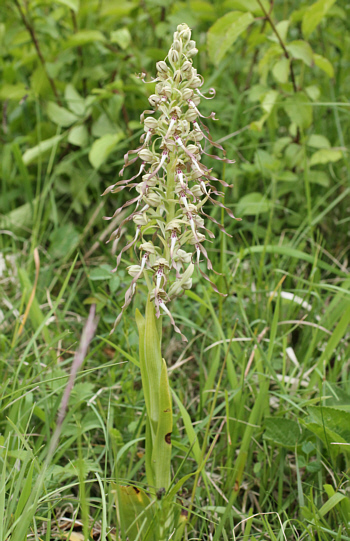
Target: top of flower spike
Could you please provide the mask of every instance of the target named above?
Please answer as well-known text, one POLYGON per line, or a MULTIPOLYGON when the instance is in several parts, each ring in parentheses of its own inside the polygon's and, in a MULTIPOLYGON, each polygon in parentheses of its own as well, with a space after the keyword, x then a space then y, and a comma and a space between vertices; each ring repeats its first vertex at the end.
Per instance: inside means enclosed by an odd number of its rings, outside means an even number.
POLYGON ((141 138, 141 145, 138 149, 130 151, 124 156, 125 164, 120 173, 124 173, 125 168, 138 159, 142 160, 139 172, 127 180, 122 180, 111 186, 105 192, 116 193, 127 187, 136 189, 138 195, 116 210, 114 216, 135 202, 135 209, 120 225, 109 240, 119 237, 123 225, 131 219, 136 224, 136 232, 133 240, 124 247, 117 258, 117 269, 123 254, 132 246, 138 246, 140 252, 138 265, 132 265, 127 268, 133 279, 125 295, 125 302, 115 324, 119 322, 123 312, 130 303, 135 292, 137 280, 145 273, 152 276, 152 284, 148 276, 149 292, 155 304, 157 317, 163 311, 169 316, 176 331, 180 332, 167 305, 169 301, 181 294, 192 286, 192 277, 195 263, 201 275, 217 290, 200 266, 201 257, 205 258, 208 270, 212 270, 212 265, 203 244, 207 235, 212 238, 214 234, 205 227, 205 218, 215 223, 224 231, 224 227, 203 211, 204 203, 208 201, 225 209, 233 219, 233 213, 220 202, 212 198, 213 194, 221 196, 210 182, 217 181, 226 186, 225 182, 212 176, 211 170, 201 163, 202 154, 230 163, 234 161, 207 154, 199 143, 204 139, 210 144, 223 151, 222 147, 212 141, 208 128, 197 118, 213 118, 215 113, 205 117, 200 113, 198 106, 202 98, 211 99, 215 94, 214 89, 209 90, 210 97, 205 97, 199 90, 204 80, 193 67, 191 58, 198 52, 191 37, 191 31, 185 23, 177 27, 172 45, 166 59, 157 63, 157 73, 155 93, 148 98, 153 110, 146 110, 141 116, 145 132, 141 138), (136 154, 135 158, 129 159, 130 154, 136 154), (139 177, 142 181, 132 182, 139 177))

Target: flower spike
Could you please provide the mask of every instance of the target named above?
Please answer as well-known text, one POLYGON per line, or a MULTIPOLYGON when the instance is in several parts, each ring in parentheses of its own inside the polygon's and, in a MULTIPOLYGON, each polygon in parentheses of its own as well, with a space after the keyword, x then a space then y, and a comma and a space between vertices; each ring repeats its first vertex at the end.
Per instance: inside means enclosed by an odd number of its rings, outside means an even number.
MULTIPOLYGON (((103 195, 110 193, 117 193, 127 188, 135 188, 139 195, 128 200, 114 212, 114 217, 135 204, 133 212, 123 220, 111 235, 109 241, 119 238, 126 223, 133 221, 136 227, 135 236, 122 249, 117 257, 115 272, 128 249, 134 246, 138 257, 138 264, 133 264, 126 269, 133 278, 125 294, 124 303, 114 325, 113 331, 133 298, 139 280, 145 275, 149 289, 150 299, 154 303, 156 317, 166 313, 175 331, 186 341, 186 337, 181 333, 169 308, 169 303, 192 286, 192 277, 195 267, 216 292, 222 295, 202 267, 204 263, 210 272, 215 272, 203 243, 215 235, 206 225, 207 219, 229 236, 222 224, 203 210, 205 204, 211 203, 224 209, 230 217, 237 220, 229 208, 213 196, 224 196, 211 183, 215 181, 227 187, 232 187, 226 182, 212 175, 212 171, 201 162, 202 155, 230 164, 235 162, 225 157, 225 151, 221 145, 213 141, 208 128, 201 120, 207 118, 216 120, 214 111, 206 118, 199 110, 201 99, 214 99, 216 89, 210 88, 205 95, 199 90, 205 81, 193 66, 192 58, 198 51, 191 37, 191 32, 186 23, 178 26, 173 43, 165 60, 157 62, 157 76, 149 82, 156 83, 155 92, 148 99, 152 109, 144 111, 139 119, 144 126, 144 132, 140 139, 141 146, 135 150, 129 150, 124 156, 124 164, 119 174, 139 159, 142 163, 137 173, 126 180, 121 180, 106 188, 103 195), (200 143, 204 138, 209 145, 223 152, 223 157, 207 153, 200 143)), ((139 76, 145 84, 145 73, 139 76)))

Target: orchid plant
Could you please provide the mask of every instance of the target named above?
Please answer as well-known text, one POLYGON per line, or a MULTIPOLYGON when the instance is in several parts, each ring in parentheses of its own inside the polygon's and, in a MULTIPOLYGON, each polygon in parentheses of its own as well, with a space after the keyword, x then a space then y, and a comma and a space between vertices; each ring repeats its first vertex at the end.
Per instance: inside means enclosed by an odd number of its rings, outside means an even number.
MULTIPOLYGON (((126 180, 121 180, 108 187, 103 194, 118 193, 127 188, 136 190, 137 195, 115 211, 113 218, 132 205, 134 209, 120 224, 111 236, 110 241, 120 237, 123 226, 132 220, 137 228, 131 242, 124 246, 117 257, 116 272, 125 252, 133 246, 139 250, 139 263, 127 267, 131 282, 125 294, 125 300, 120 313, 116 319, 114 327, 119 323, 125 310, 131 303, 139 280, 144 278, 149 290, 145 319, 137 310, 136 319, 139 332, 139 351, 141 375, 147 414, 146 443, 146 474, 152 501, 156 503, 159 490, 171 495, 171 477, 170 473, 172 418, 171 396, 167 373, 167 366, 161 354, 161 314, 168 316, 176 332, 180 334, 183 341, 187 340, 177 325, 170 310, 170 302, 192 287, 192 278, 195 267, 219 294, 217 289, 201 266, 201 260, 205 259, 207 270, 214 270, 203 242, 215 236, 205 224, 209 221, 213 222, 226 234, 224 227, 205 211, 205 205, 208 201, 225 209, 231 218, 237 219, 227 207, 213 196, 223 196, 212 183, 229 186, 226 182, 213 176, 212 169, 207 168, 201 161, 203 154, 230 164, 235 162, 224 157, 208 154, 202 146, 203 141, 225 153, 220 144, 214 142, 201 119, 210 118, 216 120, 213 112, 207 117, 203 116, 198 108, 202 99, 213 99, 216 91, 211 87, 206 97, 200 90, 204 81, 193 66, 192 58, 198 53, 195 42, 191 38, 191 31, 187 24, 182 24, 177 27, 171 48, 165 60, 157 63, 157 73, 155 91, 148 99, 152 109, 143 111, 141 118, 144 128, 140 147, 125 154, 121 176, 127 167, 141 159, 141 163, 137 174, 126 180)), ((163 539, 166 528, 175 526, 168 511, 163 515, 162 528, 156 539, 163 539)), ((141 501, 140 491, 136 495, 124 490, 123 497, 125 511, 129 504, 128 498, 136 497, 141 501)), ((145 74, 140 76, 144 82, 145 74)))

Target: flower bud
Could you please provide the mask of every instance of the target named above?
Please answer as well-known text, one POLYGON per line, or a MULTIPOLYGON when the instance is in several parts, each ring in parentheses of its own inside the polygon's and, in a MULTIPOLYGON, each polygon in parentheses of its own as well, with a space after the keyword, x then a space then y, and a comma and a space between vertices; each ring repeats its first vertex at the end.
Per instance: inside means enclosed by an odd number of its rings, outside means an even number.
POLYGON ((173 43, 173 47, 180 55, 182 51, 182 46, 180 41, 176 40, 175 39, 173 43))
POLYGON ((188 253, 183 250, 179 248, 176 253, 176 256, 174 257, 175 261, 178 261, 185 264, 189 264, 190 263, 192 258, 192 254, 190 253, 188 253))
POLYGON ((192 101, 191 99, 192 103, 196 106, 199 105, 200 101, 200 96, 197 94, 195 94, 192 99, 192 101))
POLYGON ((185 115, 185 119, 190 122, 194 122, 197 118, 198 117, 198 113, 193 108, 189 108, 186 112, 185 115))
POLYGON ((162 90, 161 93, 165 95, 169 100, 171 99, 172 91, 172 89, 170 85, 165 85, 162 90))
POLYGON ((195 185, 191 187, 191 191, 193 195, 197 198, 201 198, 203 194, 201 187, 197 184, 195 184, 195 185))
POLYGON ((197 154, 199 153, 199 149, 197 145, 191 144, 187 146, 188 151, 192 154, 197 154))
POLYGON ((197 142, 201 141, 204 137, 203 133, 200 131, 193 130, 190 134, 191 139, 197 142))
POLYGON ((184 290, 188 290, 192 288, 192 278, 190 278, 182 284, 182 289, 184 290))
POLYGON ((159 256, 153 264, 152 263, 152 268, 156 268, 155 269, 161 266, 161 267, 165 267, 169 269, 170 267, 169 263, 168 262, 165 258, 160 257, 159 256))
POLYGON ((136 277, 140 272, 141 270, 141 266, 139 265, 132 265, 127 267, 128 274, 132 276, 132 277, 136 277))
POLYGON ((141 250, 147 252, 151 254, 155 254, 156 253, 156 249, 152 242, 146 242, 142 244, 141 244, 139 248, 141 250))
POLYGON ((142 214, 136 214, 133 218, 133 222, 138 226, 144 226, 148 224, 149 220, 145 212, 142 214))
POLYGON ((169 60, 171 64, 175 64, 179 62, 179 54, 176 50, 172 49, 170 49, 169 54, 169 60))
POLYGON ((193 90, 189 88, 187 88, 182 91, 182 99, 185 101, 192 98, 193 94, 193 90))
POLYGON ((190 82, 190 88, 197 88, 201 86, 202 84, 202 83, 201 79, 197 76, 193 78, 192 79, 190 82))
POLYGON ((154 107, 158 105, 160 101, 160 97, 155 94, 154 94, 150 96, 149 96, 148 100, 151 106, 154 107))
POLYGON ((150 129, 156 129, 158 126, 158 122, 155 118, 151 117, 147 117, 144 121, 144 123, 145 129, 149 130, 150 129))
MULTIPOLYGON (((182 34, 186 31, 189 31, 190 33, 190 30, 187 24, 186 23, 182 23, 177 26, 177 33, 182 34)), ((175 37, 175 34, 174 35, 175 37)))
POLYGON ((169 68, 165 61, 160 61, 156 63, 156 67, 159 72, 167 74, 169 72, 169 68))
POLYGON ((193 48, 191 49, 186 52, 186 56, 188 57, 192 57, 196 55, 198 53, 198 49, 197 48, 193 48))
POLYGON ((191 73, 192 69, 192 62, 188 60, 186 60, 182 66, 181 70, 183 74, 187 75, 191 73))
POLYGON ((196 47, 196 42, 194 40, 190 40, 187 44, 186 49, 188 50, 192 49, 196 47))
POLYGON ((139 156, 141 160, 147 163, 152 163, 155 161, 155 157, 153 153, 148 149, 142 149, 142 150, 138 152, 138 156, 139 156))
POLYGON ((150 193, 144 196, 143 199, 145 202, 151 206, 152 206, 156 207, 160 205, 162 201, 162 197, 158 194, 154 192, 150 192, 150 193))
POLYGON ((182 288, 181 284, 177 281, 175 281, 170 287, 168 291, 168 294, 170 298, 179 296, 182 292, 182 288))

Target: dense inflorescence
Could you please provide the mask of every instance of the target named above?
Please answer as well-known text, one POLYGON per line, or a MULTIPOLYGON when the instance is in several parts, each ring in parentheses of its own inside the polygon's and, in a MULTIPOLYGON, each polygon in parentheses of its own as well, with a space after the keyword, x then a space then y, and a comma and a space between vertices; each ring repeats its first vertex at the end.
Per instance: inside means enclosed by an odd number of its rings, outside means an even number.
POLYGON ((119 175, 124 173, 125 168, 140 158, 142 162, 138 174, 127 180, 122 180, 108 187, 103 195, 109 192, 116 193, 128 187, 136 189, 138 195, 116 210, 112 218, 134 203, 136 208, 119 226, 109 240, 118 238, 125 223, 132 220, 136 226, 136 232, 132 241, 123 247, 117 258, 117 269, 124 252, 137 243, 140 254, 140 264, 131 266, 127 269, 132 278, 130 286, 126 292, 124 304, 114 326, 118 324, 125 309, 130 303, 135 292, 137 281, 145 272, 151 298, 155 304, 157 317, 161 314, 160 309, 169 316, 176 331, 180 333, 166 303, 191 288, 194 265, 198 267, 200 273, 217 290, 199 264, 202 256, 206 260, 207 268, 212 271, 212 266, 203 243, 207 235, 213 239, 213 233, 205 227, 204 217, 216 223, 221 230, 225 231, 221 224, 203 211, 204 204, 209 201, 224 208, 233 219, 233 213, 220 202, 212 198, 212 194, 222 196, 210 182, 217 181, 228 187, 226 182, 212 176, 212 171, 201 163, 202 154, 231 163, 235 161, 206 154, 200 142, 204 139, 224 152, 220 145, 213 142, 208 129, 200 118, 216 118, 214 113, 204 117, 198 109, 201 98, 210 99, 215 96, 215 89, 209 89, 209 97, 205 97, 199 90, 204 81, 193 66, 191 58, 198 52, 191 37, 191 31, 185 23, 177 27, 166 61, 158 61, 155 93, 148 98, 153 109, 144 111, 141 117, 145 132, 141 138, 141 147, 124 155, 125 164, 119 175), (156 113, 161 113, 158 117, 148 116, 156 113), (152 273, 152 281, 147 277, 152 273), (134 182, 137 177, 142 181, 134 182), (131 159, 130 154, 137 154, 131 159))

